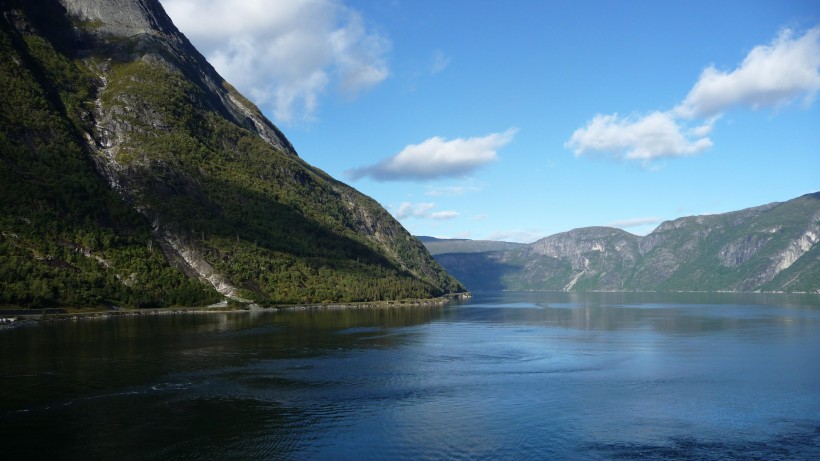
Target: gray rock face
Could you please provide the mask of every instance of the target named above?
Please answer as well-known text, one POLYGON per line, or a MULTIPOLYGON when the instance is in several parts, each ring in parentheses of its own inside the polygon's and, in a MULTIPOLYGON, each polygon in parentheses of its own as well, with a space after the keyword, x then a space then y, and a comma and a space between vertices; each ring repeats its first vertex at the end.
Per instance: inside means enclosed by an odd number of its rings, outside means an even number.
POLYGON ((129 37, 141 34, 161 35, 160 31, 173 30, 169 27, 171 23, 164 11, 156 8, 154 2, 123 0, 59 0, 71 15, 93 23, 95 28, 105 34, 120 37, 129 37))
POLYGON ((745 235, 731 242, 723 247, 718 254, 721 265, 725 267, 735 267, 742 264, 748 260, 759 250, 771 240, 771 235, 745 235))
MULTIPOLYGON (((545 257, 569 263, 571 277, 560 289, 569 290, 591 284, 614 290, 623 289, 626 282, 624 267, 634 265, 639 255, 638 237, 620 229, 601 227, 591 227, 578 229, 544 238, 529 245, 521 254, 529 254, 531 258, 545 257)), ((565 270, 558 266, 529 263, 530 270, 544 272, 540 278, 555 280, 554 269, 565 270)))
POLYGON ((634 260, 637 256, 637 243, 639 238, 620 229, 603 227, 589 227, 558 234, 544 238, 533 243, 529 247, 530 251, 534 254, 569 260, 575 270, 588 266, 588 259, 585 255, 598 252, 601 256, 617 255, 617 259, 634 260))
MULTIPOLYGON (((107 47, 120 46, 119 54, 132 54, 124 59, 161 60, 171 68, 179 70, 202 88, 212 107, 239 125, 257 134, 278 150, 296 155, 294 148, 282 133, 254 106, 242 97, 228 84, 221 77, 172 22, 158 1, 152 0, 59 0, 70 15, 84 23, 84 30, 92 36, 99 46, 107 47)), ((105 65, 100 70, 104 73, 105 65)))

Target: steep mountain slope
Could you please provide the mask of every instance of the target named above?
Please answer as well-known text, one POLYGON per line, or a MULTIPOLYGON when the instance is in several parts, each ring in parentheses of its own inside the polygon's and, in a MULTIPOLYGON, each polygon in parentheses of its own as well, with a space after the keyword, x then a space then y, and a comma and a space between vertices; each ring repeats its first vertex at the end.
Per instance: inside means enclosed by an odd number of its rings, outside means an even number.
POLYGON ((781 203, 775 203, 725 214, 688 217, 662 223, 656 230, 643 238, 618 229, 598 227, 577 229, 548 237, 518 249, 480 253, 452 253, 435 255, 438 261, 471 289, 654 291, 792 291, 811 292, 820 289, 820 194, 814 193, 781 203))
POLYGON ((464 289, 440 268, 420 243, 374 201, 301 160, 285 137, 246 99, 221 78, 172 23, 156 0, 75 0, 47 1, 3 0, 0 22, 0 98, 0 145, 2 149, 0 238, 0 304, 37 305, 89 305, 110 303, 140 306, 201 303, 225 297, 262 302, 315 302, 430 297, 464 289))

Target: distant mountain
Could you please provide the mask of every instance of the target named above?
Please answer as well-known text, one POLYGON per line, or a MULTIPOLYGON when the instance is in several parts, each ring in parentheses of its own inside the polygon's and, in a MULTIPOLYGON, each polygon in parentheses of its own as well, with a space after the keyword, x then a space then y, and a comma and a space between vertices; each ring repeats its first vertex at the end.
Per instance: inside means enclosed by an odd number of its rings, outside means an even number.
POLYGON ((172 23, 157 0, 2 0, 0 23, 0 305, 45 306, 84 306, 93 305, 156 306, 209 303, 226 297, 242 301, 286 303, 432 297, 464 289, 440 267, 421 244, 373 200, 303 161, 282 133, 214 70, 172 23))
POLYGON ((515 249, 525 245, 520 243, 486 240, 452 239, 442 239, 426 236, 417 236, 431 254, 435 255, 447 253, 476 253, 492 251, 502 251, 515 249))
POLYGON ((766 291, 819 292, 820 285, 820 192, 790 200, 723 214, 686 217, 663 223, 644 238, 615 228, 599 227, 582 228, 550 236, 519 248, 488 252, 455 251, 435 254, 436 260, 471 290, 535 290, 582 291, 589 290, 612 291, 766 291))

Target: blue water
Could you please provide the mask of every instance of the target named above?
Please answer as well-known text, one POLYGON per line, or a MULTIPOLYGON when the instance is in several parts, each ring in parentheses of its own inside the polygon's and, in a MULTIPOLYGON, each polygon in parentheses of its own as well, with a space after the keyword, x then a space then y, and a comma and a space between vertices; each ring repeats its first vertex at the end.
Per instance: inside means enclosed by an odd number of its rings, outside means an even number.
POLYGON ((118 459, 820 459, 820 297, 805 295, 488 293, 446 308, 407 308, 135 317, 63 322, 0 332, 0 434, 5 458, 118 459))

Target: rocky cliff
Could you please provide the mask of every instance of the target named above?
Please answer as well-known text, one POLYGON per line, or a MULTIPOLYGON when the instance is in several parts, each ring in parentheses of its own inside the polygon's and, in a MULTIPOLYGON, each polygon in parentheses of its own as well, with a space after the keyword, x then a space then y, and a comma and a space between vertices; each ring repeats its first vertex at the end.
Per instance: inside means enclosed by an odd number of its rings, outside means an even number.
POLYGON ((1 218, 0 304, 46 305, 91 304, 159 305, 209 302, 224 296, 241 301, 278 302, 347 301, 435 296, 464 289, 431 258, 421 243, 413 237, 376 202, 301 160, 287 138, 249 101, 227 84, 176 28, 157 0, 2 0, 0 76, 1 218))
POLYGON ((452 253, 435 255, 441 264, 472 290, 501 289, 638 291, 793 291, 813 292, 820 290, 820 192, 781 203, 775 203, 725 214, 687 217, 665 222, 647 236, 635 236, 619 229, 599 227, 577 229, 547 237, 518 249, 480 253, 452 253))

